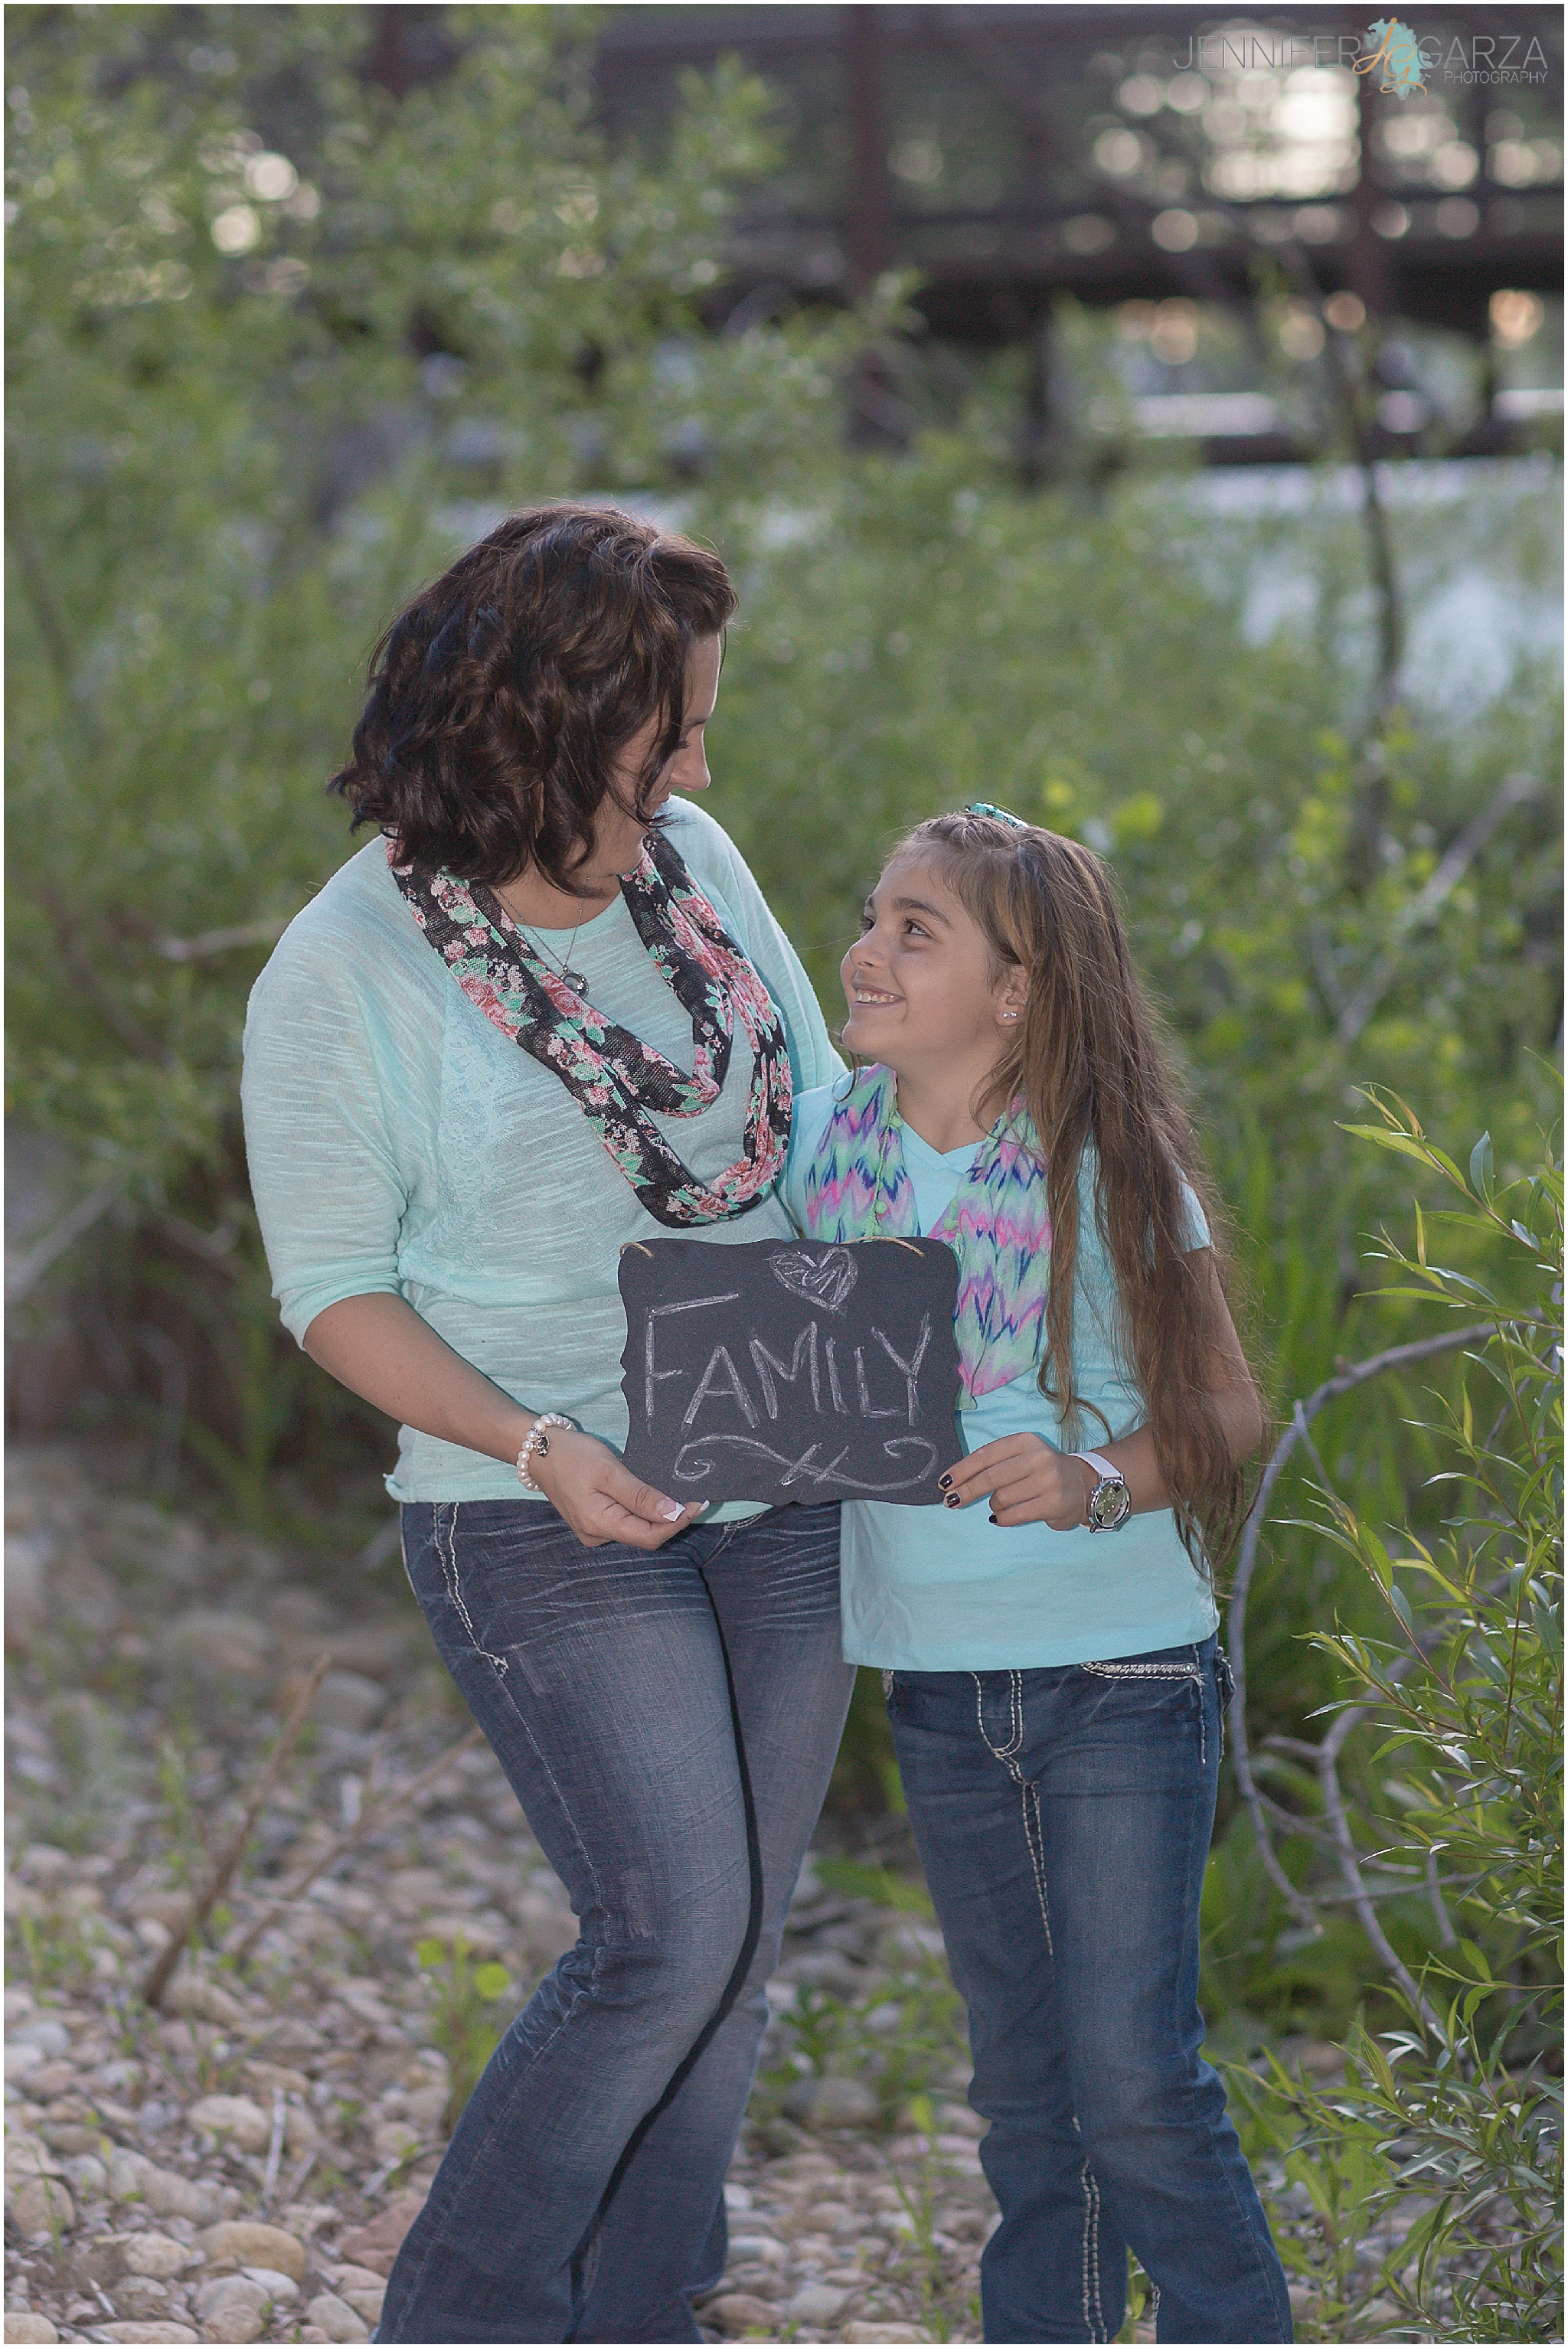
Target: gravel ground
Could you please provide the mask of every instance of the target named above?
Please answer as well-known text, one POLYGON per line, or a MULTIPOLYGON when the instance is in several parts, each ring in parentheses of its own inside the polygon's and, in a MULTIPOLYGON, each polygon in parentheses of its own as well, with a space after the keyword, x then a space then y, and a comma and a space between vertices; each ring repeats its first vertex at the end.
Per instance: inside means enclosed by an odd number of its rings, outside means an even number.
MULTIPOLYGON (((349 2341, 368 2339, 396 2249, 435 2172, 453 2104, 514 2008, 576 1934, 564 1894, 436 1661, 394 1565, 333 1569, 103 1489, 97 1455, 54 1447, 13 1454, 7 1488, 6 1636, 10 1653, 5 2339, 15 2341, 349 2341), (156 2013, 137 1992, 236 1826, 304 1675, 321 1655, 330 1663, 304 1734, 262 1811, 242 1866, 156 2013)), ((980 2169, 959 2011, 920 1887, 897 1871, 836 1861, 823 1850, 804 1869, 776 1981, 761 2075, 728 2182, 732 2246, 725 2281, 698 2312, 709 2337, 900 2342, 978 2339, 978 2259, 996 2215, 980 2169)), ((1263 2178, 1277 2227, 1308 2223, 1302 2188, 1263 2178)), ((1314 2336, 1307 2292, 1291 2293, 1314 2336)))
MULTIPOLYGON (((494 2025, 575 1936, 569 1906, 486 1748, 461 1746, 467 1725, 390 1570, 312 1581, 305 1562, 96 1488, 79 1454, 54 1448, 14 1456, 7 1497, 12 1799, 6 2056, 7 2340, 366 2340, 396 2248, 435 2169, 466 2033, 494 2025), (302 1675, 320 1653, 332 1660, 305 1737, 263 1814, 246 1864, 156 2014, 135 1993, 230 1831, 302 1675), (281 1911, 266 1902, 445 1754, 455 1757, 281 1911), (489 2005, 451 1976, 458 1942, 508 1983, 489 2005), (232 1952, 260 1924, 242 1964, 232 1952)), ((995 2214, 980 2172, 954 2016, 933 2043, 911 2125, 899 2126, 861 2077, 815 2075, 787 2056, 791 2018, 837 2013, 851 1996, 882 2034, 944 1976, 935 1930, 907 1905, 834 1895, 807 1863, 776 1982, 763 2081, 727 2190, 733 2221, 729 2271, 701 2314, 712 2336, 864 2341, 975 2338, 976 2260, 995 2214)))

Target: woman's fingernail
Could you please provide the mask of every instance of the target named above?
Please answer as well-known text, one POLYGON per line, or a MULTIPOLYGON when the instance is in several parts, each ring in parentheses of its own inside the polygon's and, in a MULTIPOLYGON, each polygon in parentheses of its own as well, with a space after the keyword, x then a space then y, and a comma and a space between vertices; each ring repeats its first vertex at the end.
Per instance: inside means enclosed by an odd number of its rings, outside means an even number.
POLYGON ((995 1526, 999 1524, 999 1519, 992 1512, 988 1517, 988 1522, 995 1526))
POLYGON ((956 1493, 949 1492, 944 1498, 944 1505, 949 1508, 958 1508, 961 1504, 960 1498, 956 1493))
POLYGON ((660 1506, 659 1514, 664 1519, 672 1523, 679 1521, 686 1512, 685 1507, 666 1502, 660 1506))
POLYGON ((951 1488, 952 1478, 950 1473, 944 1473, 938 1479, 939 1488, 945 1491, 951 1488))

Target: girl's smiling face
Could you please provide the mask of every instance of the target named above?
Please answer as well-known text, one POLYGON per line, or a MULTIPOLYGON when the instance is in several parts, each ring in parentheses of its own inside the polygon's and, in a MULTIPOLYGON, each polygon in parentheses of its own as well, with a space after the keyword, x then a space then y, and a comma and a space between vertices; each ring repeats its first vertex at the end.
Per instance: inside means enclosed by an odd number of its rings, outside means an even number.
POLYGON ((978 924, 946 883, 937 860, 912 853, 892 860, 866 902, 861 935, 844 957, 840 970, 850 1014, 841 1035, 848 1049, 903 1075, 960 1062, 983 1076, 1015 1029, 1026 995, 1026 976, 1011 964, 995 980, 989 946, 978 924))

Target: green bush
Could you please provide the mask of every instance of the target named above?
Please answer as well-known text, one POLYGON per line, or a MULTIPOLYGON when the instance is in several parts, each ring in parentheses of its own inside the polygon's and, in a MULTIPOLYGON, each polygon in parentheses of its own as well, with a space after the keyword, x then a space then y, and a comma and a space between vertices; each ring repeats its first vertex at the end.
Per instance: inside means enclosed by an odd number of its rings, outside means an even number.
POLYGON ((1386 1245, 1396 1292, 1491 1327, 1467 1353, 1460 1393, 1440 1402, 1436 1431, 1455 1465, 1440 1476, 1447 1508, 1439 1536, 1387 1541, 1366 1514, 1328 1494, 1320 1529, 1350 1559, 1384 1609, 1380 1636, 1340 1629, 1313 1639, 1335 1670, 1336 1704, 1369 1711, 1366 1777, 1379 1794, 1351 1819, 1361 1849, 1407 1859, 1435 1885, 1439 1932, 1415 1974, 1401 1965, 1387 1992, 1400 2009, 1398 2026, 1351 2030, 1343 2089, 1298 2081, 1276 2061, 1264 2080, 1232 2074, 1256 2118, 1286 2151, 1286 2175, 1309 2195, 1318 2223, 1288 2245, 1299 2272, 1319 2289, 1315 2319, 1330 2338, 1377 2292, 1387 2322, 1414 2320, 1440 2335, 1486 2341, 1561 2339, 1563 1783, 1562 1164, 1553 1157, 1514 1181, 1498 1181, 1487 1136, 1475 1146, 1467 1175, 1398 1103, 1379 1102, 1383 1124, 1349 1129, 1439 1179, 1457 1203, 1417 1218, 1414 1246, 1386 1245), (1484 1251, 1487 1276, 1452 1268, 1455 1241, 1467 1262, 1484 1251), (1384 2250, 1371 2275, 1356 2256, 1370 2240, 1384 2250))

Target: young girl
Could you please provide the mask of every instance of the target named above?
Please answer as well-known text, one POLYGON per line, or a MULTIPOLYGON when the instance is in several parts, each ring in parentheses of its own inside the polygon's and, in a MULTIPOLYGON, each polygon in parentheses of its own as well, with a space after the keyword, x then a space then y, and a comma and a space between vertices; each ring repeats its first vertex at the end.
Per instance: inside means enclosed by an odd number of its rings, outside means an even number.
POLYGON ((1223 1678, 1207 1554, 1234 1533, 1263 1414, 1228 1309, 1192 1132, 1133 969, 1107 872, 1085 848, 986 806, 924 822, 900 845, 876 887, 841 971, 859 1072, 798 1098, 787 1183, 797 1223, 818 1240, 934 1233, 957 1252, 964 1453, 943 1478, 944 1509, 856 1502, 842 1510, 842 1598, 848 1659, 882 1667, 911 1819, 970 2023, 974 2106, 991 2124, 981 2156, 1002 2214, 981 2263, 985 2339, 996 2342, 1111 2341, 1123 2322, 1129 2247, 1157 2287, 1161 2341, 1274 2343, 1292 2337, 1286 2284, 1215 2073, 1200 2059, 1199 1915, 1220 1758, 1223 1678))

